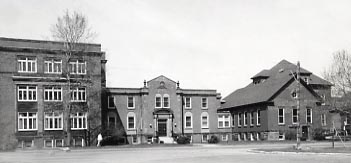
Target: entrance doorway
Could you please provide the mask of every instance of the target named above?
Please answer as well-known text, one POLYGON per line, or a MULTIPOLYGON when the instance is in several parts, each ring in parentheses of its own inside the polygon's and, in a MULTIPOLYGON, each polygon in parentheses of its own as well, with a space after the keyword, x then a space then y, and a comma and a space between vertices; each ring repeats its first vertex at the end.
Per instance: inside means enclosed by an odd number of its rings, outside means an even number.
POLYGON ((307 140, 308 138, 308 126, 302 126, 302 135, 301 140, 307 140))
POLYGON ((158 119, 158 136, 167 136, 167 119, 158 119))

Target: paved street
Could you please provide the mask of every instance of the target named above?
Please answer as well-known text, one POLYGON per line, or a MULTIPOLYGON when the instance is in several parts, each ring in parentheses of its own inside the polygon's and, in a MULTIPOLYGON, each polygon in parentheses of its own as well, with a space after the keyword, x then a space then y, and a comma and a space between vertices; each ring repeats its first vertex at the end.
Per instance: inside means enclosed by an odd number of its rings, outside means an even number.
MULTIPOLYGON (((263 143, 265 144, 233 145, 205 145, 183 146, 148 147, 116 148, 82 149, 67 152, 56 150, 19 150, 15 152, 6 152, 0 153, 0 162, 12 163, 26 163, 28 162, 39 163, 43 162, 48 163, 63 162, 80 163, 108 163, 112 162, 129 163, 179 163, 191 163, 195 162, 202 163, 210 163, 214 162, 223 163, 232 162, 259 163, 280 163, 284 162, 313 163, 351 163, 351 154, 320 154, 298 153, 256 153, 249 150, 260 148, 279 148, 291 146, 293 144, 275 144, 263 143)), ((314 147, 319 146, 330 146, 330 143, 316 143, 311 144, 305 144, 305 146, 310 146, 314 147)), ((346 145, 350 147, 351 143, 346 145)), ((336 145, 341 146, 341 144, 336 145)))

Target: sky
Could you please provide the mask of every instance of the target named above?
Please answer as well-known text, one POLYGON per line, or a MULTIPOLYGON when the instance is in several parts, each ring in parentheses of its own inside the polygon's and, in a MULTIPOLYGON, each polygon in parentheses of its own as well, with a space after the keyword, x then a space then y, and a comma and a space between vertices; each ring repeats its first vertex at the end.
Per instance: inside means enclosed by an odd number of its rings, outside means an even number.
POLYGON ((264 0, 147 0, 14 0, 1 0, 0 11, 0 37, 47 40, 51 39, 50 27, 56 23, 58 17, 63 15, 65 10, 77 11, 87 16, 90 28, 97 34, 94 43, 102 44, 102 50, 106 52, 107 64, 107 87, 127 87, 138 88, 143 86, 143 81, 152 79, 158 76, 163 75, 175 81, 180 81, 180 88, 193 89, 215 89, 225 97, 230 93, 249 84, 252 77, 263 69, 269 69, 284 59, 295 64, 299 60, 302 67, 321 77, 324 71, 330 66, 333 53, 344 49, 349 51, 351 43, 351 0, 264 0))

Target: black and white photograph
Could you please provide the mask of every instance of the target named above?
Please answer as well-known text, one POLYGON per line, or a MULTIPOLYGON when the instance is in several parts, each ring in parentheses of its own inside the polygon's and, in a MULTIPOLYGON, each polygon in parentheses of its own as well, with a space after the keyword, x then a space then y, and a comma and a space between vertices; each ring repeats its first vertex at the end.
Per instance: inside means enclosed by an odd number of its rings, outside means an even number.
POLYGON ((0 0, 0 163, 172 163, 283 163, 351 163, 351 1, 345 0, 151 0, 0 0))

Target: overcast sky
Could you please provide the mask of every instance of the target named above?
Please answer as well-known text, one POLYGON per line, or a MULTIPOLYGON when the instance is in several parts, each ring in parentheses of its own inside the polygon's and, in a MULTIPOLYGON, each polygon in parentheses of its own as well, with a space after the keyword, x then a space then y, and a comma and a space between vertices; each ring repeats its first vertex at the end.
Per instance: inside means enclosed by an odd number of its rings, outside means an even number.
POLYGON ((0 11, 0 37, 5 37, 31 39, 50 39, 50 28, 56 21, 58 16, 62 16, 65 10, 78 11, 86 15, 92 28, 98 35, 94 42, 101 44, 108 60, 107 65, 107 83, 109 87, 143 87, 143 79, 150 80, 160 75, 164 75, 175 81, 180 81, 181 88, 202 89, 216 89, 225 97, 231 92, 250 83, 250 78, 263 69, 268 69, 284 59, 294 63, 300 60, 301 66, 321 77, 324 70, 331 62, 333 52, 343 49, 351 49, 351 1, 297 0, 175 0, 105 0, 101 1, 67 0, 1 0, 0 11))

